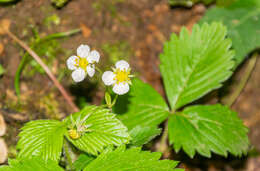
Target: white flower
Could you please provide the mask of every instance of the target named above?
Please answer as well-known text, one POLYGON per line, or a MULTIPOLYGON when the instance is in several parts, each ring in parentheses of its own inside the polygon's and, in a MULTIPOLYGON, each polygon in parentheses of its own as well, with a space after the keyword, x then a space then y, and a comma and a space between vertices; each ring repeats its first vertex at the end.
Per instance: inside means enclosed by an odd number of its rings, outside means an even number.
POLYGON ((111 68, 113 69, 113 73, 112 71, 107 71, 103 73, 102 78, 104 84, 108 86, 113 85, 113 91, 117 94, 121 95, 126 94, 129 90, 129 84, 131 84, 131 82, 130 78, 133 77, 130 73, 131 70, 128 63, 122 59, 115 64, 116 68, 111 68))
POLYGON ((88 75, 92 78, 95 72, 95 63, 98 63, 100 58, 100 54, 95 50, 90 51, 90 49, 88 45, 80 45, 77 49, 77 56, 71 56, 71 57, 67 59, 67 65, 68 69, 73 70, 74 70, 72 73, 72 77, 75 82, 79 82, 83 81, 86 76, 88 75))

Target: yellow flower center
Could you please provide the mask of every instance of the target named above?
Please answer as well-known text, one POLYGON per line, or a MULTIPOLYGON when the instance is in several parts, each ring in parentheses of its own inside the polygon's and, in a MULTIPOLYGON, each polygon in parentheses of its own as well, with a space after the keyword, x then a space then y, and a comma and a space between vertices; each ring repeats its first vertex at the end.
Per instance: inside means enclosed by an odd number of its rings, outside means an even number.
POLYGON ((74 140, 80 138, 80 133, 75 129, 70 129, 68 132, 70 138, 74 140))
POLYGON ((75 59, 76 64, 74 65, 77 67, 79 67, 85 70, 86 70, 86 66, 87 67, 89 63, 86 58, 83 58, 79 57, 75 59))
POLYGON ((116 69, 117 70, 113 73, 117 76, 114 77, 114 81, 115 79, 117 84, 124 82, 129 82, 130 80, 129 76, 130 72, 129 70, 125 70, 124 68, 124 70, 116 69))

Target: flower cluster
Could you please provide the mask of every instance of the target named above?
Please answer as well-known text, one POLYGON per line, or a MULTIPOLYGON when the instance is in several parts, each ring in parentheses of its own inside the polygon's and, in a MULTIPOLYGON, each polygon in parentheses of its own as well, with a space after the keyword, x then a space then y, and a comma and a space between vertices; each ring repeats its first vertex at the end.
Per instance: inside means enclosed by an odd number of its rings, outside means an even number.
MULTIPOLYGON (((98 63, 100 58, 100 54, 95 50, 91 51, 88 45, 80 45, 77 49, 77 56, 71 56, 67 61, 67 65, 70 70, 73 70, 72 74, 72 78, 75 82, 79 82, 83 81, 86 76, 88 75, 92 78, 95 73, 95 63, 98 63)), ((112 71, 107 71, 103 73, 102 78, 103 81, 105 85, 109 86, 113 86, 112 90, 117 94, 120 95, 126 94, 129 90, 129 85, 131 85, 131 80, 130 78, 134 75, 130 75, 131 69, 129 65, 126 61, 122 60, 116 62, 115 67, 116 68, 112 68, 112 71)))

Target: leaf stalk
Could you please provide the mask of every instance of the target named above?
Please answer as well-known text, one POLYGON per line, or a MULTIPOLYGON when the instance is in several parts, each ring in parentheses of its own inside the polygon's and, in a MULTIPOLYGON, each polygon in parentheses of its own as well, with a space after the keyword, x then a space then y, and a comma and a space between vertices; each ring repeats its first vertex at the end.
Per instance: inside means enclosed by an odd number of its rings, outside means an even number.
POLYGON ((250 59, 247 65, 244 73, 242 77, 242 79, 239 83, 235 88, 235 89, 231 94, 231 95, 226 98, 225 98, 221 101, 228 106, 231 107, 236 101, 242 92, 246 85, 255 67, 258 55, 258 53, 254 53, 250 59))

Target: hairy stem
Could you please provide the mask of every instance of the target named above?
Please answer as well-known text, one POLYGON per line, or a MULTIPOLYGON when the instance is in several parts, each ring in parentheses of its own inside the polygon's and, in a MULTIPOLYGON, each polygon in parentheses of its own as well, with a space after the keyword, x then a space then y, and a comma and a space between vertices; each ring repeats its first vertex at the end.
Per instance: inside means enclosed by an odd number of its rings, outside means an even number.
POLYGON ((12 33, 8 30, 6 30, 7 35, 10 37, 22 47, 37 61, 44 70, 49 77, 53 82, 55 86, 56 86, 63 96, 67 102, 72 108, 74 112, 75 112, 79 111, 78 107, 75 105, 71 98, 68 94, 66 90, 64 88, 59 82, 49 69, 47 66, 35 52, 28 46, 22 41, 18 38, 12 33))
POLYGON ((168 120, 166 120, 164 124, 164 129, 162 137, 161 137, 159 146, 158 151, 162 152, 163 154, 163 158, 167 158, 167 154, 169 151, 168 142, 167 144, 168 136, 168 120))
POLYGON ((98 74, 102 74, 103 73, 101 69, 99 67, 95 66, 95 69, 100 73, 98 74))
POLYGON ((64 148, 65 156, 67 160, 69 167, 70 167, 69 170, 73 169, 73 164, 72 159, 70 155, 69 148, 69 143, 67 139, 65 137, 64 142, 65 140, 64 144, 64 148))
POLYGON ((239 83, 234 89, 235 89, 231 94, 231 95, 226 98, 223 99, 223 103, 227 105, 228 106, 232 106, 239 96, 245 87, 248 81, 255 66, 257 59, 258 54, 256 52, 250 59, 247 65, 244 73, 243 74, 242 79, 239 83))

